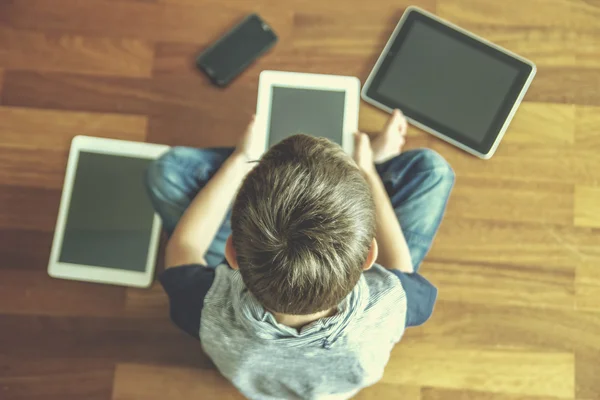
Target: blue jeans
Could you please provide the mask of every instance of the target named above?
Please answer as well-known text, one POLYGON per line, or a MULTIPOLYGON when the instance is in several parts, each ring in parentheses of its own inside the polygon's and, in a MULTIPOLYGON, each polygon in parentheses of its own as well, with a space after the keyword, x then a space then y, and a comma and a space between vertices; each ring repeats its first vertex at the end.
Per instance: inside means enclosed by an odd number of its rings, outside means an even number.
MULTIPOLYGON (((441 222, 454 181, 454 173, 446 161, 437 153, 428 149, 419 149, 405 152, 381 164, 376 165, 377 172, 381 177, 407 241, 414 267, 416 272, 430 248, 435 235, 441 222)), ((162 219, 164 229, 170 235, 184 212, 198 192, 202 189, 232 152, 231 148, 200 149, 183 147, 175 147, 151 164, 147 174, 147 186, 150 197, 156 211, 162 219)), ((230 209, 219 231, 213 241, 205 257, 209 266, 216 266, 224 260, 225 241, 231 233, 230 217, 232 213, 230 209)))

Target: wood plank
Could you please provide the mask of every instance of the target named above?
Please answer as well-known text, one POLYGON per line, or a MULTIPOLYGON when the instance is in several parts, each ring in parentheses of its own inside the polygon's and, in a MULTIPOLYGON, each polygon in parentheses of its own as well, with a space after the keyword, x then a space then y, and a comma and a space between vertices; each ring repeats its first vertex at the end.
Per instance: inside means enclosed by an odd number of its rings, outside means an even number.
POLYGON ((533 266, 487 265, 480 264, 427 262, 422 268, 422 273, 434 284, 440 289, 439 300, 463 303, 494 305, 510 305, 541 308, 556 308, 573 310, 575 302, 574 284, 575 278, 575 269, 560 269, 543 266, 537 267, 533 266))
POLYGON ((592 229, 576 229, 568 227, 475 220, 456 218, 448 214, 439 231, 427 260, 453 262, 464 264, 482 264, 502 266, 541 266, 571 272, 575 266, 589 257, 595 260, 600 260, 600 249, 598 245, 598 232, 592 229))
POLYGON ((504 143, 515 143, 546 145, 568 145, 575 143, 576 106, 569 104, 556 104, 546 103, 524 102, 521 105, 503 139, 504 143))
POLYGON ((19 30, 4 27, 0 27, 0 67, 11 69, 46 71, 57 71, 99 75, 132 76, 150 76, 153 62, 153 48, 150 43, 134 39, 96 38, 74 35, 49 34, 19 30))
MULTIPOLYGON (((92 0, 82 2, 75 0, 57 0, 50 3, 44 0, 13 0, 0 3, 0 22, 14 28, 56 33, 71 33, 79 35, 122 38, 127 37, 155 41, 176 41, 207 44, 217 39, 242 19, 249 12, 236 8, 214 3, 210 8, 210 17, 207 17, 207 9, 201 4, 162 4, 147 2, 92 0)), ((274 26, 275 31, 283 38, 290 32, 292 17, 292 9, 280 6, 261 8, 261 15, 274 26)))
MULTIPOLYGON (((291 9, 299 10, 316 14, 320 14, 326 17, 338 15, 340 23, 356 18, 356 15, 363 15, 367 13, 373 14, 378 13, 382 16, 389 16, 390 13, 397 12, 415 3, 408 0, 380 0, 378 3, 379 7, 375 9, 362 2, 354 2, 351 9, 340 8, 335 2, 317 2, 309 0, 288 0, 285 5, 291 9)), ((250 12, 255 10, 261 13, 265 9, 281 6, 280 2, 276 0, 257 0, 250 5, 244 0, 230 0, 226 4, 232 8, 243 10, 250 12)), ((435 0, 419 0, 419 7, 432 11, 435 9, 435 0)), ((158 0, 159 2, 167 4, 197 4, 198 2, 194 0, 158 0)), ((223 4, 218 0, 203 0, 202 3, 207 7, 221 6, 223 4)))
POLYGON ((600 51, 600 39, 596 33, 557 27, 499 26, 495 25, 465 23, 460 26, 517 54, 534 61, 540 70, 547 67, 577 67, 596 68, 600 67, 600 61, 597 56, 600 51))
POLYGON ((62 189, 65 174, 68 155, 68 150, 59 151, 57 150, 29 150, 21 148, 10 148, 0 147, 0 162, 4 167, 0 172, 0 183, 17 187, 43 188, 52 189, 62 189))
POLYGON ((366 388, 359 392, 353 399, 356 400, 372 400, 391 399, 398 398, 404 400, 422 400, 420 387, 401 385, 378 383, 374 385, 366 388))
POLYGON ((105 400, 110 398, 112 390, 112 384, 114 377, 114 364, 110 361, 87 359, 72 359, 65 357, 41 360, 34 357, 24 359, 16 358, 0 357, 0 383, 2 398, 8 400, 22 399, 35 400, 78 400, 82 399, 99 400, 105 400))
POLYGON ((68 357, 79 360, 92 359, 101 361, 159 364, 205 369, 213 368, 213 364, 201 350, 200 343, 173 326, 166 315, 160 318, 134 318, 130 315, 119 317, 92 317, 13 315, 1 315, 3 328, 0 332, 0 342, 5 356, 13 358, 33 358, 40 359, 68 357))
POLYGON ((576 303, 576 308, 580 310, 587 310, 600 312, 600 265, 595 261, 586 261, 588 262, 583 262, 577 266, 575 283, 576 303))
POLYGON ((523 182, 506 179, 499 179, 459 177, 458 183, 454 188, 447 212, 454 218, 460 218, 517 222, 534 222, 559 225, 571 225, 573 220, 573 186, 568 184, 545 182, 523 182))
MULTIPOLYGON (((294 33, 292 41, 293 48, 316 54, 370 57, 381 52, 402 14, 404 7, 395 6, 389 13, 383 13, 379 7, 373 8, 364 3, 364 10, 348 9, 340 10, 334 14, 310 13, 305 10, 297 13, 294 17, 294 33)), ((408 2, 407 6, 413 4, 408 2)))
MULTIPOLYGON (((116 369, 113 395, 112 400, 125 400, 141 398, 150 400, 155 399, 178 399, 182 397, 188 397, 228 399, 240 399, 244 397, 216 370, 196 370, 192 369, 136 364, 118 364, 116 369)), ((420 400, 420 388, 414 387, 379 383, 363 390, 354 398, 358 400, 366 400, 386 398, 401 395, 403 400, 420 400)))
POLYGON ((491 1, 465 0, 437 0, 437 12, 439 16, 459 25, 472 24, 494 26, 514 27, 518 28, 523 27, 573 28, 580 31, 599 32, 600 28, 598 21, 600 17, 600 10, 594 2, 563 0, 530 0, 525 2, 518 0, 508 0, 502 3, 491 1))
POLYGON ((565 103, 583 105, 600 105, 600 94, 597 89, 600 85, 600 68, 591 68, 576 66, 578 67, 548 67, 539 69, 525 97, 528 101, 559 103, 565 103))
POLYGON ((572 399, 572 397, 563 397, 561 398, 553 396, 528 396, 509 394, 503 394, 488 392, 468 390, 458 390, 434 388, 422 388, 422 400, 446 400, 450 399, 455 400, 565 400, 572 399))
POLYGON ((25 314, 55 316, 113 316, 122 313, 125 305, 125 287, 70 281, 50 278, 44 270, 20 270, 18 265, 13 265, 12 269, 6 268, 0 269, 0 314, 25 314))
POLYGON ((600 381, 597 376, 600 376, 600 363, 597 361, 600 360, 600 350, 595 351, 580 351, 576 352, 576 363, 575 367, 576 383, 576 394, 578 399, 597 399, 600 392, 600 381))
POLYGON ((519 395, 527 395, 573 397, 575 389, 574 376, 575 361, 573 353, 561 352, 532 352, 496 349, 472 350, 428 344, 411 343, 411 345, 397 346, 392 353, 392 357, 405 360, 403 363, 389 364, 381 382, 454 389, 468 389, 519 395))
POLYGON ((49 254, 53 238, 53 232, 49 231, 4 229, 0 231, 0 257, 3 261, 0 265, 0 269, 18 267, 19 270, 47 270, 49 254))
MULTIPOLYGON (((166 102, 157 89, 158 83, 144 78, 95 77, 58 73, 41 73, 25 71, 7 71, 2 101, 4 105, 76 111, 86 111, 108 113, 147 114, 150 110, 152 102, 166 102), (55 94, 61 92, 61 97, 55 94)), ((196 88, 192 85, 188 87, 193 91, 196 88)))
POLYGON ((164 42, 155 43, 155 52, 152 76, 169 75, 173 74, 180 75, 188 75, 196 77, 200 76, 202 73, 195 65, 196 58, 201 52, 204 46, 194 43, 164 42))
POLYGON ((215 369, 205 369, 205 370, 136 364, 120 363, 116 367, 112 400, 129 400, 133 399, 162 400, 188 398, 227 399, 241 399, 245 398, 215 369))
MULTIPOLYGON (((97 77, 58 73, 38 73, 23 71, 8 71, 3 98, 4 105, 76 111, 128 114, 137 114, 177 118, 177 113, 196 112, 207 110, 218 113, 222 121, 247 113, 245 120, 254 112, 256 99, 256 85, 258 81, 258 70, 253 74, 248 73, 226 92, 212 85, 208 80, 196 77, 170 75, 157 77, 153 79, 139 78, 97 77), (222 104, 237 103, 241 109, 234 113, 222 104), (60 97, 55 96, 57 92, 63 93, 60 97)), ((187 127, 187 131, 201 127, 192 125, 187 127)), ((220 125, 210 125, 212 130, 220 125)))
POLYGON ((584 106, 577 106, 576 111, 575 143, 579 148, 592 149, 596 151, 600 151, 600 107, 584 106))
POLYGON ((574 225, 584 227, 591 227, 600 228, 600 186, 588 186, 578 185, 575 187, 574 212, 574 219, 573 221, 574 225))
POLYGON ((58 213, 61 191, 56 189, 34 188, 3 185, 0 194, 0 207, 4 212, 0 214, 0 229, 7 230, 11 229, 24 230, 36 230, 44 232, 50 232, 54 230, 58 213))
POLYGON ((58 111, 11 107, 0 107, 0 162, 5 166, 0 172, 0 184, 58 189, 62 188, 70 144, 73 137, 77 135, 83 135, 145 142, 147 121, 145 117, 124 115, 58 111))
MULTIPOLYGON (((600 328, 600 313, 575 311, 571 308, 544 308, 536 305, 522 306, 513 304, 500 305, 482 303, 448 301, 441 299, 437 304, 432 318, 425 324, 417 329, 408 329, 399 347, 406 346, 410 347, 415 344, 430 344, 446 348, 456 348, 469 349, 474 351, 496 349, 517 352, 557 352, 561 353, 588 352, 592 353, 600 350, 598 335, 600 328)), ((440 286, 440 297, 444 297, 444 288, 440 286)), ((468 386, 464 389, 476 389, 468 386)))
POLYGON ((125 313, 128 315, 160 318, 169 315, 169 300, 159 281, 154 281, 151 287, 147 289, 127 288, 125 298, 125 313))
POLYGON ((431 141, 431 147, 445 157, 452 166, 459 177, 471 177, 495 179, 512 179, 526 182, 535 181, 555 182, 591 185, 600 185, 600 153, 590 148, 580 148, 573 146, 555 145, 547 144, 542 146, 534 143, 515 143, 505 142, 500 144, 496 153, 491 159, 484 161, 468 155, 464 152, 437 139, 431 141))
POLYGON ((14 107, 0 107, 0 146, 15 148, 64 150, 69 148, 72 137, 78 134, 83 134, 108 138, 138 141, 144 141, 147 122, 146 118, 136 115, 106 114, 66 111, 59 112, 48 110, 14 107))

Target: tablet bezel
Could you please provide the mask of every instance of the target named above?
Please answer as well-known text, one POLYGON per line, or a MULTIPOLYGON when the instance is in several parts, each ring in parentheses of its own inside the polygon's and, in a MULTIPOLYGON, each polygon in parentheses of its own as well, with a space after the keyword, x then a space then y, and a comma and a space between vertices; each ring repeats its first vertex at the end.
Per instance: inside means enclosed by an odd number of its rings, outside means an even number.
POLYGON ((269 141, 269 134, 268 130, 271 111, 272 87, 276 86, 303 89, 308 89, 332 91, 345 91, 344 116, 342 138, 342 147, 346 153, 352 154, 354 147, 353 135, 358 129, 359 108, 360 100, 360 81, 357 77, 317 74, 266 70, 260 73, 256 115, 256 133, 259 137, 258 141, 266 152, 269 141))
POLYGON ((536 73, 536 67, 534 63, 503 48, 434 15, 417 7, 412 6, 407 8, 370 74, 363 88, 361 95, 365 101, 389 112, 396 108, 401 108, 410 123, 472 154, 484 159, 489 159, 495 152, 502 138, 536 73), (485 135, 483 141, 478 142, 394 100, 377 93, 378 85, 385 75, 393 57, 388 57, 398 51, 411 28, 413 22, 418 20, 429 26, 472 46, 494 57, 510 64, 518 68, 519 73, 488 131, 485 135))
POLYGON ((155 159, 168 150, 170 146, 83 136, 77 136, 72 140, 58 215, 48 267, 48 274, 52 277, 73 280, 120 285, 136 287, 148 287, 152 283, 161 229, 161 222, 158 214, 154 215, 145 269, 143 272, 135 271, 128 271, 91 265, 87 265, 59 262, 60 251, 63 243, 64 233, 79 157, 82 151, 102 154, 117 155, 149 159, 155 159))

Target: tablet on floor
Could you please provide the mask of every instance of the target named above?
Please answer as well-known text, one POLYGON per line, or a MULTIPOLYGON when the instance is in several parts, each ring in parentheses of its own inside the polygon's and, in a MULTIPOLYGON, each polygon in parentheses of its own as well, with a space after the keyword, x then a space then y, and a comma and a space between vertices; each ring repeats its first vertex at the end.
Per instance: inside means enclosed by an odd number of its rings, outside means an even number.
POLYGON ((379 58, 362 91, 363 100, 387 111, 397 108, 402 110, 410 122, 428 132, 470 153, 482 158, 491 158, 535 75, 536 67, 532 62, 416 7, 409 7, 401 19, 379 58))
POLYGON ((77 136, 72 141, 48 269, 49 276, 57 278, 141 287, 148 287, 152 281, 161 225, 159 217, 155 213, 144 188, 145 172, 149 164, 167 150, 169 146, 81 136, 77 136))
POLYGON ((302 133, 328 138, 342 146, 347 153, 351 154, 353 150, 353 133, 357 131, 360 99, 360 81, 355 77, 274 71, 263 71, 260 76, 257 105, 256 126, 260 133, 264 138, 265 147, 268 148, 282 140, 297 133, 302 133))

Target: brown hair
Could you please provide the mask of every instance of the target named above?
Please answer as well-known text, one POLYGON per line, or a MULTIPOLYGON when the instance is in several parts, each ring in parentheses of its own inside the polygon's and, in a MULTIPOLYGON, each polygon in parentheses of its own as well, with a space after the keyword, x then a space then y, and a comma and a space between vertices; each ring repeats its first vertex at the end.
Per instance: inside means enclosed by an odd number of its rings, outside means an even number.
POLYGON ((245 179, 234 201, 232 212, 232 239, 242 277, 246 286, 265 308, 275 312, 298 315, 311 314, 334 307, 350 293, 360 278, 375 231, 375 208, 369 187, 352 159, 336 144, 327 139, 298 134, 284 140, 271 148, 245 179))

